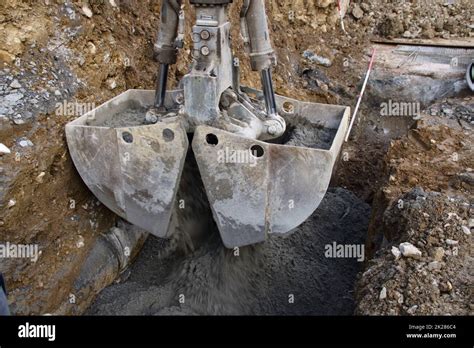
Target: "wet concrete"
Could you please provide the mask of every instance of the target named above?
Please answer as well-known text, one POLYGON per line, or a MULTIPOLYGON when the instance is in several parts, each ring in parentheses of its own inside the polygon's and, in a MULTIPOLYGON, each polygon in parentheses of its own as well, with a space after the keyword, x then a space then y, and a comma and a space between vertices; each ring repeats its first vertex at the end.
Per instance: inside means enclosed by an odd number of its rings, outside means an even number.
POLYGON ((90 126, 96 126, 117 128, 124 127, 131 127, 143 125, 145 124, 145 118, 148 108, 142 106, 137 103, 130 103, 129 107, 119 112, 110 115, 105 119, 100 121, 96 119, 91 119, 86 122, 90 126))
POLYGON ((351 193, 341 188, 334 188, 329 191, 317 211, 292 234, 286 237, 272 238, 264 243, 235 250, 224 249, 215 226, 209 226, 207 236, 194 252, 183 253, 176 243, 159 239, 150 236, 137 260, 128 271, 129 278, 104 290, 89 309, 87 314, 104 315, 134 315, 204 314, 215 315, 227 314, 320 315, 351 315, 354 308, 353 285, 361 264, 355 258, 326 258, 325 246, 334 242, 341 244, 364 244, 370 208, 351 193), (290 303, 293 294, 295 303, 290 303))
POLYGON ((323 128, 319 125, 313 124, 301 117, 293 118, 294 124, 287 125, 287 131, 281 144, 288 145, 298 146, 328 150, 331 146, 338 129, 323 128))

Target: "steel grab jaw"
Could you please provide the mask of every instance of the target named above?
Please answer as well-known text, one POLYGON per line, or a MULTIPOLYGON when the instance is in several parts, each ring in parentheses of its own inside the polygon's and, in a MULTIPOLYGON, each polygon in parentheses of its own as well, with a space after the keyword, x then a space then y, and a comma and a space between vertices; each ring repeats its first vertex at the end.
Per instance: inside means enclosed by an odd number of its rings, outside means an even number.
MULTIPOLYGON (((208 126, 197 126, 193 139, 192 146, 213 214, 225 246, 229 248, 243 246, 265 241, 269 236, 289 233, 307 219, 320 204, 328 188, 334 165, 339 153, 348 124, 349 108, 328 106, 319 104, 301 103, 300 109, 319 107, 326 109, 324 114, 329 117, 325 120, 321 117, 320 122, 338 123, 334 138, 329 149, 323 149, 275 144, 251 139, 208 126), (335 114, 329 116, 328 111, 338 112, 340 117, 339 122, 334 118, 335 114), (209 138, 214 140, 209 144, 209 138)), ((313 116, 309 121, 317 121, 313 116)), ((281 103, 284 98, 278 97, 281 103)), ((294 105, 301 102, 293 101, 294 105)))
POLYGON ((114 127, 99 126, 113 115, 128 107, 131 102, 143 105, 153 105, 153 92, 133 90, 129 90, 66 125, 66 136, 70 154, 78 172, 87 186, 100 201, 116 214, 133 224, 159 237, 169 237, 168 226, 188 148, 188 141, 186 130, 178 117, 157 124, 114 128, 114 127))

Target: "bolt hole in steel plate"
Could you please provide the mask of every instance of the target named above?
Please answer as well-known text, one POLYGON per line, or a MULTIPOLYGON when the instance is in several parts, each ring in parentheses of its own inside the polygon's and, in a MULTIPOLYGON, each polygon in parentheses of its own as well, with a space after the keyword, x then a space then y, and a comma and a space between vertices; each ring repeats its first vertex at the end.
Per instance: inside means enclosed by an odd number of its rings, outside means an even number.
POLYGON ((288 102, 284 102, 282 108, 283 106, 283 110, 285 113, 292 114, 295 112, 295 108, 293 104, 293 103, 286 101, 288 102))
POLYGON ((174 140, 175 135, 173 131, 171 129, 167 128, 163 130, 163 139, 164 137, 165 141, 170 142, 174 140))
POLYGON ((122 137, 125 142, 128 143, 132 143, 133 141, 133 135, 129 132, 126 131, 122 133, 122 137))
POLYGON ((249 149, 251 150, 251 154, 255 157, 259 158, 263 156, 264 154, 264 150, 262 146, 258 145, 254 145, 249 149))
POLYGON ((209 145, 213 145, 214 146, 218 144, 218 137, 214 134, 210 133, 206 135, 206 141, 209 145))

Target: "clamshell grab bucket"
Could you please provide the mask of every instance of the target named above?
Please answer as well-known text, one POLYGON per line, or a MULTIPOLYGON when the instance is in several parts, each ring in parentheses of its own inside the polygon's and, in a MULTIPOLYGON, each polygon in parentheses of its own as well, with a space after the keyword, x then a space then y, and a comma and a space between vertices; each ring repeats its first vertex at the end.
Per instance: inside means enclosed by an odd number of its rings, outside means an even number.
MULTIPOLYGON (((263 242, 269 235, 288 233, 307 219, 319 205, 325 194, 348 127, 349 107, 302 102, 276 95, 278 112, 287 122, 287 134, 273 142, 267 142, 245 138, 223 130, 205 125, 197 126, 194 132, 192 147, 213 213, 223 241, 227 248, 263 242)), ((169 237, 168 227, 189 144, 184 123, 178 114, 163 121, 148 125, 144 124, 146 110, 154 104, 154 90, 129 90, 66 125, 66 136, 71 156, 78 171, 87 186, 100 201, 119 216, 159 237, 169 237), (133 109, 135 117, 121 116, 127 109, 133 109)), ((171 109, 178 106, 180 91, 167 91, 166 102, 171 109)))

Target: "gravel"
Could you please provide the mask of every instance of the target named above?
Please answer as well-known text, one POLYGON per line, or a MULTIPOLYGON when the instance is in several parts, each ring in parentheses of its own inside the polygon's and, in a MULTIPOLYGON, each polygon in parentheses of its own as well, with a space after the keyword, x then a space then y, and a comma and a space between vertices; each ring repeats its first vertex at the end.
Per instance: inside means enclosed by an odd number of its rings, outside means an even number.
POLYGON ((471 315, 472 262, 470 237, 459 231, 459 225, 455 222, 465 220, 471 215, 469 200, 463 197, 451 198, 437 192, 425 192, 419 189, 414 189, 401 197, 404 202, 404 209, 398 209, 396 202, 384 211, 384 222, 393 221, 394 230, 390 232, 393 240, 379 250, 369 263, 367 268, 359 277, 356 293, 357 301, 356 315, 471 315), (401 253, 409 251, 417 257, 402 257, 396 260, 391 253, 391 244, 403 241, 400 245, 401 253), (386 288, 386 301, 377 301, 382 287, 386 288), (455 235, 457 240, 455 244, 447 244, 455 235))

